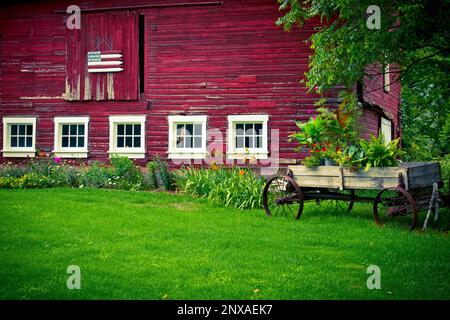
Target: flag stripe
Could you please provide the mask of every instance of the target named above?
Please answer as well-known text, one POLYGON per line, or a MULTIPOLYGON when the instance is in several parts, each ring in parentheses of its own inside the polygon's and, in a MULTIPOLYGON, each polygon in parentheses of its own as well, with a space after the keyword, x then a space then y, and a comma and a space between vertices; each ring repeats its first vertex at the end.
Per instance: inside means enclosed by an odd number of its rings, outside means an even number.
POLYGON ((124 63, 121 61, 101 61, 97 62, 88 62, 88 66, 109 66, 120 65, 124 63))
POLYGON ((89 72, 92 73, 110 72, 120 72, 124 70, 123 68, 97 68, 93 69, 88 69, 89 72))

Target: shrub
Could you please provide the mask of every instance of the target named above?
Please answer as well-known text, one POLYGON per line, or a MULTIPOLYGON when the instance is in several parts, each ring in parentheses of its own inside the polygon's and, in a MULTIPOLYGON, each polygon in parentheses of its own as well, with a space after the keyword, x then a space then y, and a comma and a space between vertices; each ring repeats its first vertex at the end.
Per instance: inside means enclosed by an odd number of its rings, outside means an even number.
POLYGON ((5 189, 10 189, 19 188, 19 186, 18 182, 19 178, 13 177, 9 177, 3 176, 1 177, 0 178, 0 188, 5 189))
POLYGON ((28 172, 28 171, 27 167, 18 165, 15 165, 11 163, 7 163, 7 164, 0 165, 0 177, 9 177, 18 178, 22 176, 28 172))
POLYGON ((126 157, 119 157, 115 156, 110 159, 110 162, 112 167, 110 172, 111 174, 110 179, 108 182, 108 186, 114 188, 130 190, 140 190, 142 189, 144 177, 139 167, 134 165, 133 161, 126 157))
POLYGON ((40 174, 34 173, 27 173, 20 178, 12 177, 0 177, 0 188, 12 188, 10 189, 17 188, 27 189, 36 188, 47 188, 52 186, 52 182, 49 177, 40 174))
POLYGON ((254 209, 262 207, 262 193, 265 183, 264 179, 256 176, 252 170, 235 168, 228 169, 220 168, 216 170, 210 169, 197 169, 190 167, 182 168, 180 174, 176 176, 176 185, 183 191, 190 194, 207 198, 210 202, 227 207, 233 207, 239 209, 254 209))
POLYGON ((441 171, 441 176, 443 181, 445 185, 446 190, 450 190, 449 182, 450 178, 450 154, 448 154, 440 161, 441 171))
POLYGON ((51 179, 47 176, 41 174, 35 173, 28 173, 23 176, 19 178, 18 179, 19 188, 29 189, 34 188, 46 188, 54 186, 54 185, 51 179))
POLYGON ((93 161, 87 169, 85 168, 82 173, 80 177, 80 186, 89 187, 99 188, 104 187, 108 187, 110 180, 111 175, 110 172, 110 168, 104 167, 101 163, 97 161, 93 161))

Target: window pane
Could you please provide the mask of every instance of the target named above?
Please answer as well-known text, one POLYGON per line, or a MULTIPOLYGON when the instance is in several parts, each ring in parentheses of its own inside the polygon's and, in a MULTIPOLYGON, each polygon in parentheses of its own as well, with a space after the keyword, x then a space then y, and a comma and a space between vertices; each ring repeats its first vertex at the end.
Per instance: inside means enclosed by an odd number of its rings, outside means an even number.
POLYGON ((85 125, 78 125, 78 135, 83 135, 84 137, 85 125))
POLYGON ((200 124, 195 124, 194 127, 194 135, 202 135, 202 125, 200 124))
POLYGON ((126 126, 122 125, 117 125, 117 134, 120 135, 124 135, 124 127, 126 126))
POLYGON ((236 135, 243 135, 244 133, 244 124, 236 124, 236 135))
POLYGON ((19 137, 19 147, 25 147, 25 138, 23 137, 19 137))
POLYGON ((63 137, 62 140, 62 147, 68 147, 68 137, 63 137))
POLYGON ((84 137, 78 137, 78 147, 84 147, 84 137))
POLYGON ((17 147, 18 145, 18 138, 16 137, 12 137, 11 140, 11 147, 17 147))
POLYGON ((136 135, 140 136, 141 134, 141 126, 140 124, 136 124, 135 126, 134 124, 134 135, 136 135))
POLYGON ((70 137, 70 140, 69 145, 71 148, 75 148, 76 146, 77 140, 76 142, 76 137, 70 137))
POLYGON ((194 148, 201 148, 202 146, 202 138, 200 137, 195 137, 194 140, 194 148))
POLYGON ((192 137, 186 137, 185 140, 185 148, 192 148, 192 137))
POLYGON ((27 128, 26 129, 27 135, 32 135, 32 125, 28 125, 26 126, 27 128))
POLYGON ((32 137, 27 137, 26 140, 26 147, 32 147, 32 137))
POLYGON ((19 125, 19 135, 25 135, 25 125, 19 125))
POLYGON ((255 124, 255 130, 257 135, 262 135, 262 124, 255 124))
POLYGON ((245 134, 248 135, 255 135, 254 126, 253 124, 246 124, 245 127, 245 134))
POLYGON ((69 133, 69 125, 62 125, 62 135, 68 135, 69 133))
POLYGON ((77 126, 75 125, 70 125, 70 134, 72 135, 76 135, 77 133, 77 126))
POLYGON ((262 136, 259 136, 255 137, 255 147, 258 148, 262 148, 262 136))
POLYGON ((11 125, 11 135, 17 135, 18 133, 18 126, 16 125, 11 125))
POLYGON ((184 135, 184 125, 182 124, 177 124, 177 136, 184 135))
POLYGON ((141 138, 139 137, 134 137, 134 147, 136 148, 140 148, 141 146, 141 138))
POLYGON ((253 138, 249 137, 245 137, 245 147, 248 148, 253 148, 253 138))
POLYGON ((244 138, 242 137, 237 137, 236 140, 236 148, 244 148, 244 138))
POLYGON ((185 125, 186 135, 192 135, 193 133, 193 124, 187 124, 185 125))
POLYGON ((126 125, 126 135, 132 135, 133 125, 126 125))
POLYGON ((184 138, 182 137, 178 137, 177 140, 177 148, 184 148, 184 138))
POLYGON ((125 140, 125 147, 132 147, 132 137, 126 137, 125 140))
POLYGON ((124 146, 124 138, 122 137, 118 137, 117 140, 117 147, 119 148, 123 148, 124 146))

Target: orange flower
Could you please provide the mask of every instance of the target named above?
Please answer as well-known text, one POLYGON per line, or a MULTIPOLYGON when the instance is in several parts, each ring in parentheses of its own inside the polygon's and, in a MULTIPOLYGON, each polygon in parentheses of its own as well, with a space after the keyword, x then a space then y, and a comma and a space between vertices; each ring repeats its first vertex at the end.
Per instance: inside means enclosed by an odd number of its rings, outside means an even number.
POLYGON ((213 161, 211 164, 211 166, 210 166, 212 170, 218 170, 219 168, 216 163, 216 162, 213 161))
POLYGON ((240 171, 239 169, 239 175, 243 176, 244 174, 245 176, 245 170, 241 169, 240 171))

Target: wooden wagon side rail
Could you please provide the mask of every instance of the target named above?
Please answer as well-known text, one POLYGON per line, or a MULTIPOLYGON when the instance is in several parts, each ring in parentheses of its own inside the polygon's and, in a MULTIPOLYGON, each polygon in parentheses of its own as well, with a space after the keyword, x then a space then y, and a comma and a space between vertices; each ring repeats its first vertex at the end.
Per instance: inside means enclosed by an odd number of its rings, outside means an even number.
POLYGON ((288 169, 291 170, 294 178, 300 187, 331 188, 337 188, 341 190, 348 189, 365 189, 378 190, 386 188, 399 186, 400 178, 406 176, 407 169, 398 167, 392 168, 372 168, 365 172, 353 172, 348 169, 344 169, 337 166, 320 166, 316 167, 296 166, 289 166, 288 169))
POLYGON ((440 168, 438 163, 405 163, 398 167, 371 168, 366 172, 356 172, 336 166, 325 166, 309 167, 296 165, 287 167, 300 187, 329 188, 335 188, 341 190, 347 189, 354 190, 358 189, 379 190, 387 188, 394 188, 400 185, 404 185, 404 189, 408 191, 412 189, 422 188, 440 180, 440 168))

